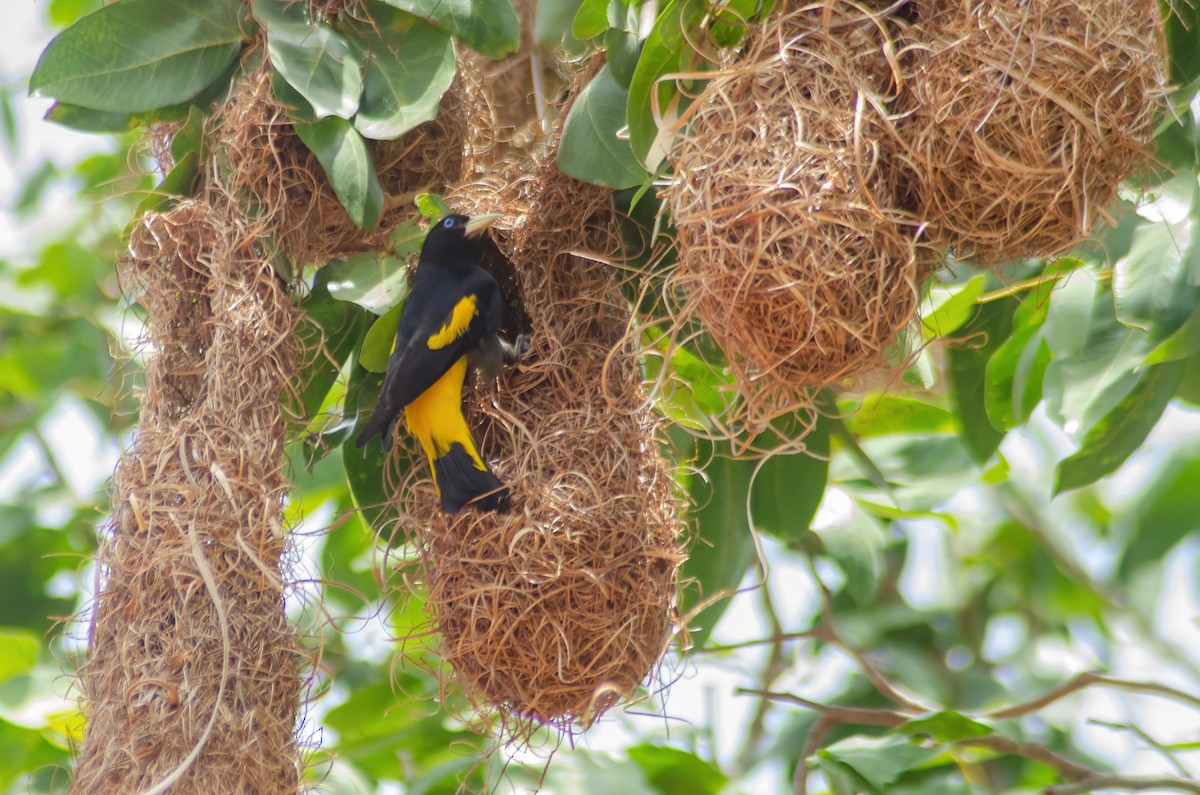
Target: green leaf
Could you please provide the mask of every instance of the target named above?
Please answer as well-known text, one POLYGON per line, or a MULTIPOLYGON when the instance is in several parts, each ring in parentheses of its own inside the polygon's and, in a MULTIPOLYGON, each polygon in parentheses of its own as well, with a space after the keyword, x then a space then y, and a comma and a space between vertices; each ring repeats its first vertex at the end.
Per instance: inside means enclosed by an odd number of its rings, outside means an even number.
POLYGON ((134 113, 182 103, 196 96, 227 70, 241 50, 243 35, 238 16, 240 4, 224 0, 121 0, 87 15, 58 35, 43 52, 29 82, 32 95, 51 97, 65 103, 112 113, 134 113))
POLYGON ((670 134, 660 130, 655 117, 655 109, 667 121, 679 118, 689 101, 685 96, 681 95, 673 81, 660 79, 669 73, 702 68, 704 63, 693 51, 685 33, 690 34, 703 15, 704 3, 699 0, 671 0, 662 11, 644 45, 630 84, 627 112, 630 144, 636 161, 651 173, 656 173, 670 147, 670 134))
POLYGON ((326 25, 315 22, 309 17, 308 4, 283 0, 252 0, 253 15, 267 31, 268 52, 273 66, 295 90, 308 101, 318 119, 331 116, 350 119, 358 109, 363 88, 361 63, 345 38, 326 25))
POLYGON ((490 58, 500 58, 517 50, 520 44, 520 23, 510 0, 383 0, 387 4, 417 16, 442 29, 471 49, 490 58))
POLYGON ((441 195, 433 193, 421 193, 416 196, 415 202, 419 210, 423 216, 433 221, 439 220, 447 215, 453 214, 453 210, 441 195))
POLYGON ((189 153, 196 153, 202 161, 207 158, 206 140, 204 136, 205 114, 198 108, 192 107, 183 125, 172 136, 170 149, 173 160, 177 163, 189 153))
POLYGON ((828 761, 842 765, 859 776, 878 793, 886 793, 889 786, 897 781, 904 773, 929 761, 941 752, 935 748, 925 748, 914 745, 905 738, 892 736, 882 738, 850 737, 817 752, 818 765, 828 761))
POLYGON ((954 416, 946 409, 918 399, 882 394, 867 396, 860 407, 850 411, 845 420, 848 428, 857 438, 868 438, 887 435, 917 433, 953 433, 958 428, 954 416))
POLYGON ((1200 351, 1200 307, 1187 318, 1181 327, 1147 354, 1144 360, 1144 364, 1149 365, 1189 358, 1200 351))
POLYGON ((724 0, 724 2, 713 4, 712 9, 714 20, 710 29, 713 40, 722 48, 732 48, 742 40, 747 32, 751 21, 767 13, 766 5, 771 5, 763 0, 724 0))
POLYGON ((561 171, 580 180, 617 189, 633 187, 642 184, 647 177, 635 158, 627 140, 618 136, 624 126, 628 94, 613 78, 607 63, 576 98, 567 116, 557 157, 557 165, 561 171))
POLYGON ((719 769, 694 754, 672 747, 643 744, 628 747, 625 752, 643 771, 647 781, 655 791, 664 795, 718 795, 728 779, 719 769))
MULTIPOLYGON (((341 446, 348 487, 355 507, 369 526, 383 539, 391 538, 395 530, 396 514, 390 503, 390 496, 384 485, 384 472, 387 456, 378 440, 373 440, 359 449, 353 442, 341 446)), ((352 367, 345 403, 347 417, 358 417, 374 409, 383 383, 383 374, 369 373, 363 367, 352 367)))
MULTIPOLYGON (((672 429, 670 434, 677 461, 682 465, 677 478, 684 487, 691 503, 690 518, 695 528, 695 538, 681 572, 682 581, 694 581, 699 586, 684 588, 681 597, 681 610, 686 614, 702 602, 720 594, 737 588, 754 557, 755 541, 747 518, 747 498, 754 467, 753 463, 717 455, 712 441, 693 437, 679 429, 672 429)), ((702 610, 689 624, 694 649, 702 648, 729 603, 729 598, 722 598, 702 610)))
POLYGON ((121 133, 134 129, 138 122, 133 114, 107 112, 56 101, 47 112, 44 119, 75 130, 92 133, 121 133))
POLYGON ((1196 509, 1196 487, 1200 480, 1200 450, 1193 444, 1177 450, 1147 478, 1147 486, 1130 508, 1132 533, 1124 549, 1117 575, 1118 581, 1127 582, 1141 567, 1158 562, 1181 541, 1200 529, 1200 513, 1196 509))
POLYGON ((806 534, 824 494, 828 475, 830 448, 829 422, 821 418, 804 440, 806 452, 772 455, 761 462, 752 480, 750 505, 752 518, 756 527, 786 542, 796 541, 806 534))
POLYGON ((347 258, 330 262, 323 270, 328 272, 327 276, 330 294, 338 300, 355 303, 377 315, 383 314, 394 307, 408 294, 408 278, 407 271, 402 261, 382 252, 365 252, 347 258))
POLYGON ((909 735, 928 735, 939 743, 951 743, 986 736, 993 733, 992 728, 957 712, 947 710, 933 713, 912 719, 895 728, 892 732, 909 735))
POLYGON ((846 590, 855 601, 862 605, 870 604, 874 598, 883 570, 883 553, 887 543, 887 537, 878 521, 855 504, 852 514, 847 521, 830 526, 813 528, 813 532, 820 540, 824 553, 838 564, 846 575, 846 590))
POLYGON ((1194 174, 1165 185, 1163 192, 1169 197, 1190 202, 1193 211, 1177 222, 1146 223, 1136 228, 1129 252, 1114 264, 1112 282, 1113 300, 1118 321, 1129 327, 1151 332, 1156 339, 1162 339, 1177 330, 1200 303, 1191 274, 1200 272, 1200 224, 1193 219, 1200 213, 1200 200, 1194 174))
POLYGON ((149 194, 137 206, 134 216, 140 216, 146 213, 160 211, 174 203, 180 198, 192 195, 194 183, 200 167, 200 157, 198 152, 193 151, 187 153, 149 194))
POLYGON ((1079 451, 1060 462, 1056 470, 1055 494, 1085 486, 1117 470, 1132 453, 1140 446, 1159 419, 1173 395, 1183 374, 1184 366, 1183 362, 1170 362, 1146 368, 1139 374, 1136 385, 1113 409, 1086 433, 1079 451))
POLYGON ((1170 63, 1170 82, 1177 85, 1185 85, 1200 76, 1200 46, 1197 42, 1196 31, 1200 26, 1200 12, 1195 5, 1187 4, 1178 5, 1170 4, 1168 12, 1164 16, 1164 24, 1170 63))
MULTIPOLYGON (((623 100, 627 105, 627 93, 633 78, 641 51, 641 41, 636 33, 611 27, 605 34, 603 40, 606 53, 607 65, 611 70, 613 78, 625 94, 623 100)), ((621 110, 622 121, 621 128, 625 127, 624 118, 627 108, 623 106, 621 110)))
POLYGON ((581 4, 581 0, 540 0, 536 4, 534 23, 533 39, 536 46, 546 52, 562 51, 569 56, 576 57, 588 51, 588 45, 571 34, 573 22, 581 4))
POLYGON ((395 340, 401 314, 404 304, 400 302, 374 321, 363 340, 359 363, 364 368, 373 373, 385 373, 395 340))
POLYGON ((317 272, 312 291, 305 297, 303 308, 309 323, 303 323, 297 329, 297 338, 303 349, 312 352, 306 368, 298 374, 297 382, 302 385, 302 398, 305 418, 311 421, 316 415, 338 376, 365 334, 372 316, 343 301, 334 299, 328 289, 328 267, 317 272))
POLYGON ((297 123, 294 128, 298 136, 313 152, 323 167, 336 194, 355 224, 364 229, 374 228, 383 211, 383 193, 372 158, 362 137, 345 119, 334 116, 310 125, 297 123))
POLYGON ((1004 436, 1003 432, 993 427, 986 411, 986 370, 992 355, 1001 348, 1011 333, 1014 310, 1019 302, 1011 298, 980 305, 973 319, 962 328, 959 341, 947 348, 946 356, 951 405, 960 422, 960 432, 964 445, 978 463, 986 463, 995 452, 1004 436))
POLYGON ((937 337, 946 337, 958 330, 973 315, 975 306, 984 290, 986 278, 984 274, 979 274, 957 289, 935 288, 931 291, 930 300, 931 308, 923 311, 922 324, 926 341, 937 337))
MULTIPOLYGON (((571 34, 580 41, 584 41, 598 37, 610 27, 609 16, 609 8, 613 0, 582 0, 573 21, 571 34)), ((614 0, 619 3, 622 0, 614 0)))
POLYGON ((29 629, 14 627, 0 627, 0 681, 32 672, 36 666, 39 654, 38 636, 29 629))
POLYGON ((1024 423, 1041 400, 1045 373, 1051 359, 1051 351, 1042 331, 1049 307, 1047 303, 1041 303, 1026 311, 1028 304, 1023 304, 1014 314, 1015 333, 992 355, 986 366, 985 385, 985 407, 992 426, 998 429, 1008 430, 1024 423))
POLYGON ((347 21, 348 38, 364 65, 362 98, 359 110, 354 119, 355 128, 367 138, 382 140, 394 139, 436 116, 441 98, 452 82, 456 69, 453 43, 449 34, 412 16, 377 2, 367 4, 371 23, 347 21))

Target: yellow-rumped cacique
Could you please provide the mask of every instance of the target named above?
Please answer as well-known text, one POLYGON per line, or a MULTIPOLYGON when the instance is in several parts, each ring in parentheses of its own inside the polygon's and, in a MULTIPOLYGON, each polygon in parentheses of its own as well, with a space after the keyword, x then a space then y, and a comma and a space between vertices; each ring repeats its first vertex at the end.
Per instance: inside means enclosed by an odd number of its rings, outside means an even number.
POLYGON ((467 216, 452 213, 434 224, 426 236, 400 321, 375 410, 355 442, 361 449, 375 434, 381 434, 385 449, 391 442, 393 424, 402 409, 409 432, 417 438, 429 460, 442 509, 452 515, 468 504, 480 510, 507 511, 510 507, 510 491, 486 465, 472 439, 462 411, 462 391, 468 368, 475 368, 494 380, 504 363, 514 363, 528 346, 528 337, 519 337, 515 346, 500 338, 499 329, 503 322, 503 302, 496 281, 481 265, 484 232, 497 215, 467 216))

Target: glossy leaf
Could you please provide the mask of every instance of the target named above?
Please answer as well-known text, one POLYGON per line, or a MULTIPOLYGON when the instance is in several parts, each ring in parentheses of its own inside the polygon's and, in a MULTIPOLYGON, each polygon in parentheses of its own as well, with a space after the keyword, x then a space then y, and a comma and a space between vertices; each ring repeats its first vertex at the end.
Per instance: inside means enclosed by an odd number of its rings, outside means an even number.
MULTIPOLYGON (((689 515, 696 534, 681 572, 682 580, 696 582, 682 591, 680 609, 686 613, 702 602, 737 588, 754 557, 755 544, 747 515, 747 500, 754 466, 752 462, 731 459, 716 454, 712 442, 692 437, 681 430, 672 430, 671 438, 681 469, 678 477, 692 506, 689 515)), ((694 649, 702 648, 730 602, 727 596, 712 603, 691 620, 689 628, 694 649)))
POLYGON ((58 35, 44 51, 30 80, 30 90, 33 95, 51 97, 65 103, 110 113, 135 113, 185 102, 197 95, 225 72, 241 51, 243 35, 238 14, 241 5, 225 0, 122 0, 94 11, 58 35))
POLYGON ((947 367, 951 404, 960 421, 960 431, 965 447, 979 464, 987 462, 996 451, 1005 434, 991 425, 986 409, 986 370, 990 359, 1005 343, 1011 332, 1016 301, 1011 298, 981 305, 973 318, 960 329, 957 342, 947 347, 947 367))
POLYGON ((359 133, 344 118, 330 117, 313 124, 295 124, 294 129, 300 138, 316 156, 337 196, 355 224, 364 229, 374 228, 383 211, 383 193, 372 157, 359 133))
MULTIPOLYGON (((342 457, 349 489, 355 508, 370 527, 383 538, 390 538, 394 530, 395 512, 390 506, 390 496, 384 486, 384 472, 387 456, 378 440, 372 440, 361 448, 356 447, 354 440, 342 445, 342 457)), ((374 409, 383 381, 382 374, 371 373, 356 365, 352 370, 345 400, 347 416, 361 418, 352 436, 356 438, 358 430, 362 426, 361 417, 374 409)))
POLYGON ((1014 314, 1014 333, 995 352, 986 365, 985 407, 992 426, 998 429, 1009 430, 1025 422, 1042 399, 1045 373, 1051 359, 1051 353, 1042 330, 1048 311, 1048 304, 1022 304, 1014 314))
POLYGON ((1156 468, 1148 480, 1148 487, 1131 507, 1128 519, 1132 534, 1124 550, 1116 576, 1122 581, 1128 581, 1139 569, 1162 560, 1179 542, 1200 530, 1200 513, 1196 509, 1196 487, 1200 480, 1200 452, 1193 443, 1182 447, 1163 464, 1156 468))
POLYGON ((349 120, 358 109, 363 89, 361 62, 344 37, 326 25, 312 20, 308 12, 308 5, 287 0, 251 0, 255 17, 266 30, 268 49, 272 65, 296 91, 310 103, 318 119, 333 116, 349 120))
POLYGON ((822 419, 804 439, 805 452, 773 455, 762 461, 753 477, 750 502, 752 519, 756 527, 786 542, 797 541, 806 534, 824 494, 828 476, 830 447, 830 435, 828 422, 822 419))
POLYGON ((635 159, 627 139, 618 136, 624 126, 628 94, 613 78, 610 67, 606 64, 576 98, 567 116, 557 157, 558 168, 565 173, 578 179, 607 187, 620 189, 639 185, 648 178, 635 159))
POLYGON ((1084 486, 1114 472, 1140 446, 1159 419, 1178 386, 1185 367, 1182 362, 1170 362, 1149 367, 1139 374, 1135 386, 1112 410, 1088 431, 1078 452, 1060 462, 1056 471, 1055 494, 1084 486))
POLYGON ((355 128, 367 138, 383 140, 394 139, 436 116, 441 98, 452 82, 456 69, 453 43, 449 34, 409 15, 377 2, 367 4, 371 19, 370 23, 347 22, 348 38, 363 65, 363 92, 359 110, 354 119, 355 128))
POLYGON ((1200 352, 1200 307, 1187 318, 1187 320, 1175 332, 1156 346, 1144 359, 1144 364, 1149 365, 1189 358, 1200 352))
POLYGON ((328 267, 317 272, 312 290, 305 298, 303 306, 306 317, 311 323, 302 323, 297 329, 297 337, 303 349, 310 352, 307 367, 298 374, 297 380, 302 386, 304 417, 310 420, 314 418, 350 356, 358 347, 369 324, 371 315, 346 302, 334 299, 328 288, 328 267))
POLYGON ((672 747, 643 744, 626 748, 626 753, 643 771, 647 781, 656 792, 662 795, 719 795, 728 778, 709 762, 691 753, 672 747))
POLYGON ((902 737, 869 738, 861 737, 851 737, 820 750, 817 755, 818 764, 823 767, 830 763, 835 765, 834 769, 843 768, 851 771, 858 776, 870 787, 872 793, 883 793, 906 772, 932 759, 940 752, 936 749, 917 746, 902 737))
POLYGON ((399 303, 408 293, 408 273, 402 261, 382 252, 364 252, 345 259, 332 261, 326 268, 330 294, 338 300, 353 302, 377 315, 382 315, 399 303))
POLYGON ((382 0, 387 4, 421 18, 445 31, 468 47, 490 58, 500 58, 517 50, 520 43, 520 23, 510 0, 382 0))
POLYGON ((670 134, 660 129, 655 117, 655 111, 663 118, 678 118, 687 102, 671 81, 662 79, 665 75, 689 69, 696 58, 686 35, 703 16, 703 3, 698 0, 672 0, 662 10, 650 34, 645 41, 630 85, 627 112, 630 144, 636 160, 650 173, 656 172, 664 159, 670 144, 670 134))
POLYGON ((122 133, 133 129, 138 125, 134 114, 107 112, 56 101, 46 113, 44 119, 75 130, 92 133, 122 133))
POLYGON ((582 0, 572 23, 572 34, 576 39, 585 40, 596 38, 605 32, 610 26, 609 9, 613 2, 620 4, 621 0, 582 0))
POLYGON ((931 298, 931 308, 923 312, 922 323, 923 331, 926 339, 949 336, 962 327, 973 315, 976 303, 983 293, 985 284, 985 276, 980 273, 958 288, 935 288, 931 298))
POLYGON ((364 337, 359 362, 360 366, 373 373, 385 373, 389 359, 393 349, 403 303, 398 303, 383 315, 375 319, 364 337))
POLYGON ((927 735, 940 743, 951 743, 986 736, 994 732, 992 728, 978 721, 954 711, 945 710, 914 718, 895 728, 893 732, 910 735, 927 735))
POLYGON ((883 553, 888 540, 878 521, 856 505, 847 521, 815 528, 813 532, 820 540, 823 553, 836 562, 846 575, 846 590, 857 604, 869 605, 876 593, 883 571, 883 553))
POLYGON ((845 421, 848 428, 856 436, 860 438, 906 433, 953 433, 957 427, 954 415, 945 409, 919 399, 882 394, 868 396, 860 406, 850 409, 845 421))
POLYGON ((167 207, 180 198, 190 196, 193 191, 193 186, 200 167, 200 157, 198 152, 192 151, 186 153, 156 187, 137 206, 136 212, 139 216, 146 213, 160 211, 167 207))

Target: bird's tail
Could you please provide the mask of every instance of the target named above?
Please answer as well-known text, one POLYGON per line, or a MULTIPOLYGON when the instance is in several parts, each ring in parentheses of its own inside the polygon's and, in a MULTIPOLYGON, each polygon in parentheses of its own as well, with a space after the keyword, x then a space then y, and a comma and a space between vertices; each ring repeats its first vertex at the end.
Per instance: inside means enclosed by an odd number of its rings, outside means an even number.
POLYGON ((446 453, 432 460, 432 469, 442 508, 446 513, 456 513, 468 503, 479 510, 507 512, 511 506, 510 490, 486 466, 482 470, 477 466, 478 454, 465 450, 462 445, 454 443, 446 453))
POLYGON ((409 429, 419 440, 430 462, 442 509, 448 513, 455 513, 469 503, 480 510, 508 511, 511 503, 510 492, 483 462, 471 437, 461 410, 461 391, 468 361, 464 356, 433 385, 405 408, 406 421, 409 429))

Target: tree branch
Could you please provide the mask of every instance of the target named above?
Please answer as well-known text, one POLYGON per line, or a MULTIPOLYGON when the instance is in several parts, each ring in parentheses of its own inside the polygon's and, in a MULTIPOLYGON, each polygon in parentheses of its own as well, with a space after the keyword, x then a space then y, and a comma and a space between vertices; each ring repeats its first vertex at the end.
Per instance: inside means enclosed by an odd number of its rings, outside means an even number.
POLYGON ((1044 791, 1044 795, 1079 795, 1101 789, 1115 789, 1133 792, 1151 790, 1171 790, 1190 793, 1200 793, 1200 782, 1176 777, 1138 777, 1093 773, 1088 776, 1072 782, 1047 787, 1044 791))
POLYGON ((1094 685, 1101 685, 1131 692, 1158 696, 1184 703, 1196 709, 1200 709, 1200 698, 1185 692, 1162 684, 1124 679, 1110 676, 1094 671, 1083 673, 1053 688, 1037 698, 985 713, 984 718, 1003 719, 1020 717, 1039 710, 1073 693, 1094 685))

